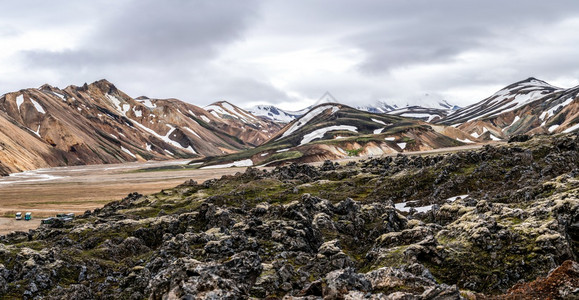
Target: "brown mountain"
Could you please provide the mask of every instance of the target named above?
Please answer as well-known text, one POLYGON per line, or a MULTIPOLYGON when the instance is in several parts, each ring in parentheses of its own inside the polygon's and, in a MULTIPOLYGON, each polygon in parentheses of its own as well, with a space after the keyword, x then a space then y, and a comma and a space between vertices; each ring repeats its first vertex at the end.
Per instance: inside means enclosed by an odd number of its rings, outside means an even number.
POLYGON ((112 163, 141 160, 183 158, 218 155, 236 152, 254 146, 263 134, 262 130, 270 130, 269 123, 263 120, 259 125, 264 129, 253 129, 239 135, 244 124, 239 121, 221 118, 200 107, 174 99, 151 99, 144 97, 135 99, 122 92, 105 79, 79 87, 72 86, 62 89, 45 85, 37 89, 27 89, 5 94, 0 99, 0 174, 4 174, 43 167, 69 165, 112 163), (230 128, 238 128, 236 132, 230 128))

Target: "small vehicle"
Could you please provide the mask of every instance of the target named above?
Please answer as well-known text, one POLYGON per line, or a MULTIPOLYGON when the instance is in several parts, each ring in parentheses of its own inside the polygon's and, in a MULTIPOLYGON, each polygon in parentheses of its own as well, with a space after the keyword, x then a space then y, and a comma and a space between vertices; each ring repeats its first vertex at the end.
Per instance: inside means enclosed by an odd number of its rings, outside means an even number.
POLYGON ((41 224, 53 224, 55 219, 56 218, 50 217, 48 218, 46 218, 41 220, 41 224))
POLYGON ((22 214, 21 212, 17 212, 15 215, 15 219, 18 220, 22 220, 22 214))
POLYGON ((56 218, 66 222, 71 221, 74 219, 75 215, 74 213, 69 213, 63 214, 65 213, 60 213, 56 215, 56 218))
POLYGON ((26 212, 25 215, 24 219, 27 221, 31 220, 32 218, 31 212, 26 212))

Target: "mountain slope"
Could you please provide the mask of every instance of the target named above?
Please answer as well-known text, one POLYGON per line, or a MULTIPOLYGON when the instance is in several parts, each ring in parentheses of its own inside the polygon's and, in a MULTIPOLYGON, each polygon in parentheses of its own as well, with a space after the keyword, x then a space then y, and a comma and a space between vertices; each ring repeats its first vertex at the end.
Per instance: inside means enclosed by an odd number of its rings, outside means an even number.
POLYGON ((564 89, 555 87, 543 81, 533 78, 529 78, 505 87, 490 97, 479 102, 459 110, 443 119, 439 123, 453 126, 459 128, 475 137, 480 137, 484 139, 491 139, 506 138, 519 134, 542 134, 566 132, 574 131, 579 128, 579 104, 578 99, 579 87, 564 89))
POLYGON ((123 162, 128 161, 158 159, 183 158, 231 153, 251 146, 238 137, 219 129, 227 123, 199 107, 174 99, 149 99, 145 97, 134 99, 119 90, 112 84, 104 79, 88 85, 67 87, 63 90, 45 85, 38 89, 26 89, 3 95, 0 99, 0 132, 2 136, 0 153, 2 173, 23 171, 41 167, 53 166, 123 162))
POLYGON ((261 144, 267 140, 274 134, 282 128, 282 125, 268 119, 259 118, 251 113, 240 108, 226 101, 219 101, 205 107, 204 109, 220 121, 213 124, 221 130, 233 136, 239 137, 241 139, 245 142, 253 146, 256 146, 261 144))
POLYGON ((315 107, 298 119, 287 125, 268 141, 259 147, 231 155, 206 160, 204 166, 245 166, 257 164, 277 164, 292 161, 308 162, 362 155, 379 155, 387 153, 396 153, 404 151, 415 151, 461 145, 465 142, 473 142, 477 140, 455 128, 439 125, 430 125, 418 120, 383 114, 375 114, 358 110, 342 104, 331 103, 319 105, 315 107))

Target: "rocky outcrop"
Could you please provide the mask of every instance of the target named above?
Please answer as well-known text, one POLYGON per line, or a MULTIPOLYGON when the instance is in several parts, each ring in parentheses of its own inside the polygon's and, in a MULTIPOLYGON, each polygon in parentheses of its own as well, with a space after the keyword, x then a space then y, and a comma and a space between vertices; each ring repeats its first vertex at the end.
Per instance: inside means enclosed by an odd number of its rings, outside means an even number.
POLYGON ((59 222, 25 233, 13 233, 0 239, 0 296, 22 298, 53 297, 160 299, 167 298, 233 299, 244 298, 347 299, 411 299, 512 298, 544 292, 556 298, 573 297, 578 289, 576 263, 579 252, 577 237, 579 206, 578 135, 535 137, 523 142, 441 155, 383 157, 342 164, 327 162, 318 167, 294 164, 269 171, 249 168, 246 172, 200 183, 190 180, 176 187, 151 195, 130 194, 126 198, 85 214, 73 222, 59 222), (531 282, 547 275, 547 279, 531 282))

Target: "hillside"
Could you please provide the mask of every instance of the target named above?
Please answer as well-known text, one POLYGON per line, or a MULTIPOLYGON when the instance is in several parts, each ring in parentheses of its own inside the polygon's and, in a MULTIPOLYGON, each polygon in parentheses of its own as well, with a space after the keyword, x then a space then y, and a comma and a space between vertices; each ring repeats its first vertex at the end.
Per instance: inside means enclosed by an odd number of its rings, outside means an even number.
POLYGON ((253 146, 257 146, 265 142, 281 129, 282 125, 267 119, 261 118, 226 101, 219 101, 205 107, 204 109, 221 121, 221 122, 213 124, 219 129, 231 135, 239 138, 245 142, 253 146))
MULTIPOLYGON (((269 140, 261 146, 235 154, 205 159, 203 167, 210 167, 266 165, 285 163, 290 161, 309 162, 363 155, 377 155, 407 151, 420 151, 461 145, 465 142, 475 142, 475 139, 455 128, 439 125, 432 125, 413 119, 400 117, 384 114, 376 114, 358 110, 342 104, 331 103, 318 105, 299 118, 287 125, 269 140)), ((195 159, 194 164, 201 161, 195 159)))
POLYGON ((545 82, 534 78, 528 79, 512 84, 502 89, 491 96, 479 102, 461 109, 437 122, 437 123, 454 126, 470 134, 474 137, 487 140, 498 139, 506 139, 512 136, 522 134, 544 134, 570 132, 579 128, 579 87, 564 89, 552 86, 545 82))
POLYGON ((300 299, 478 299, 530 299, 534 298, 571 299, 577 298, 579 266, 575 261, 579 255, 579 171, 579 135, 538 136, 526 142, 484 147, 478 150, 436 155, 372 158, 346 164, 326 162, 320 167, 294 164, 266 171, 250 168, 244 172, 200 183, 190 180, 179 186, 150 195, 131 194, 122 200, 88 212, 71 222, 58 221, 27 233, 21 232, 0 237, 0 298, 91 299, 99 298, 124 299, 227 299, 305 297, 300 299))
POLYGON ((81 87, 72 86, 62 89, 45 85, 38 89, 26 89, 3 95, 0 99, 0 175, 51 166, 112 163, 142 160, 156 160, 220 155, 249 148, 264 139, 263 129, 275 131, 278 127, 273 122, 261 121, 258 127, 233 120, 224 120, 194 105, 174 99, 151 99, 144 97, 133 99, 104 79, 81 87))

